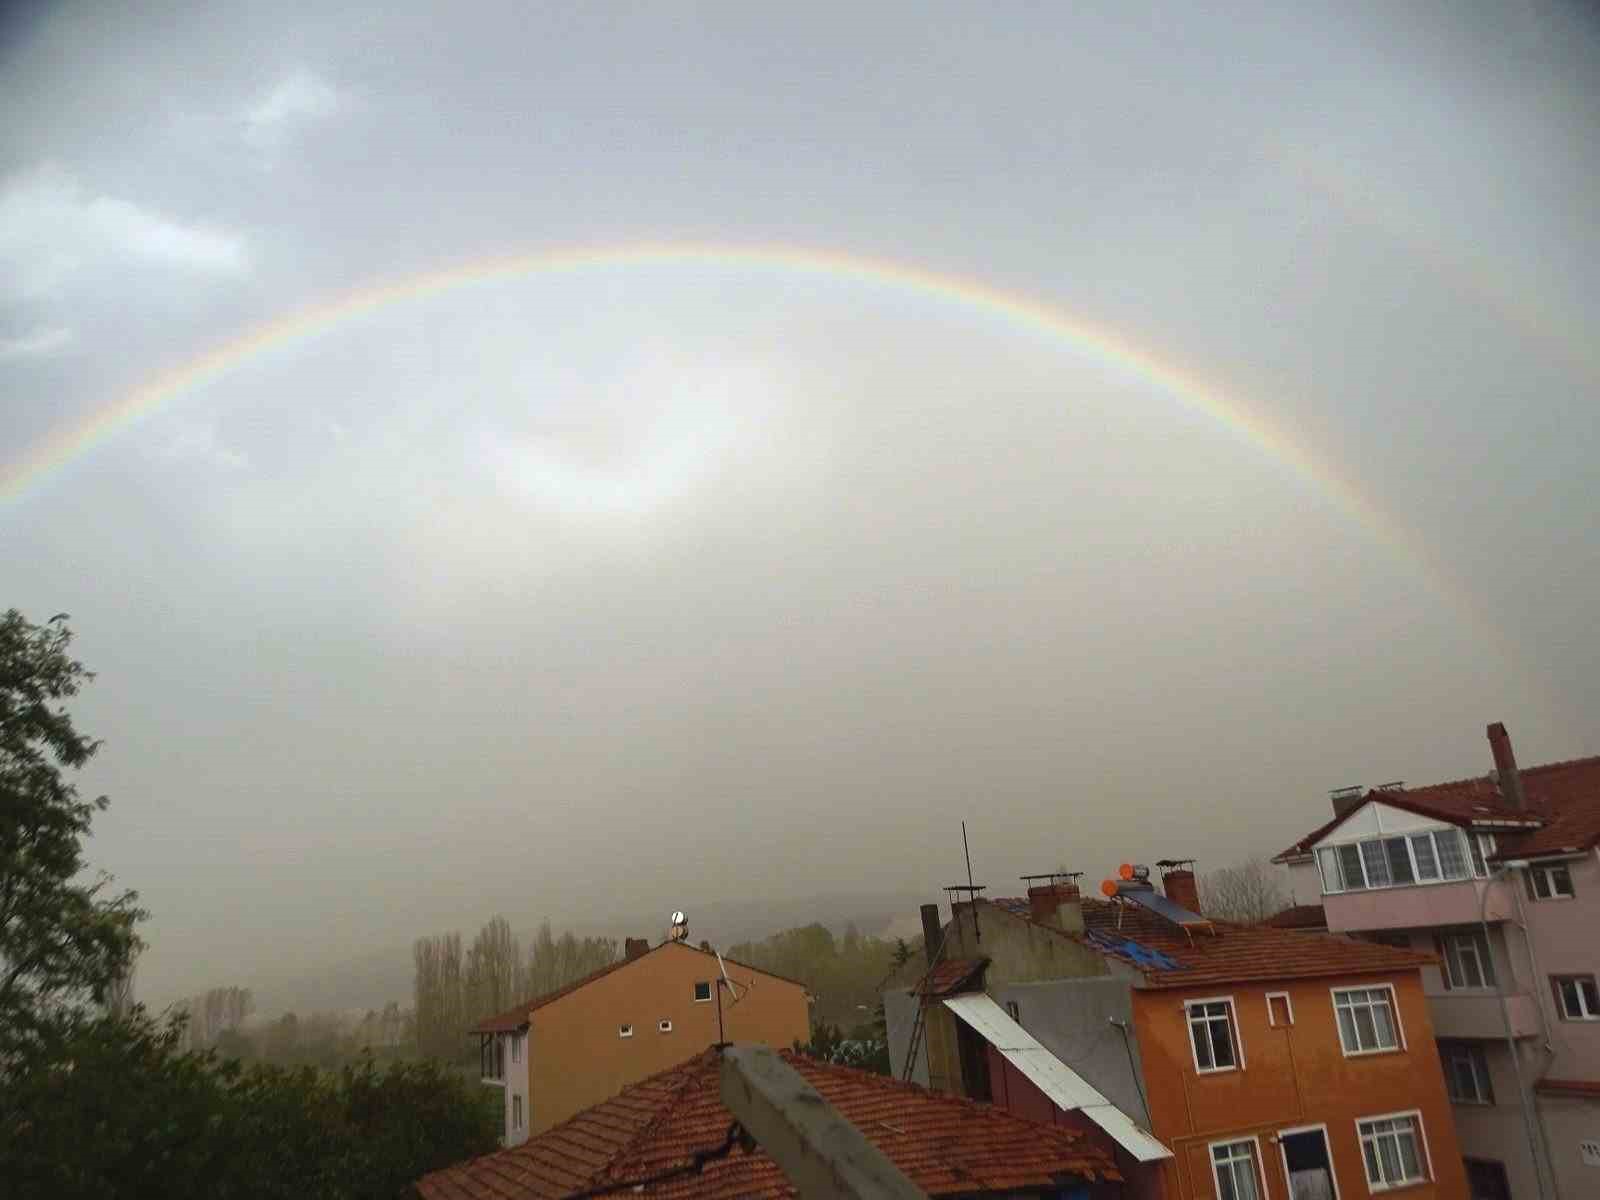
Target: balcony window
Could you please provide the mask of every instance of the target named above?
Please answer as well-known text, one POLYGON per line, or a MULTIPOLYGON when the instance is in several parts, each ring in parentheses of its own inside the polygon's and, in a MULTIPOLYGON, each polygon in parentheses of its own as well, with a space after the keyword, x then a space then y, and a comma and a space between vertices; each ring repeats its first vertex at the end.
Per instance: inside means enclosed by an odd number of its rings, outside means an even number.
POLYGON ((1484 1048, 1477 1043, 1440 1041, 1438 1047, 1450 1099, 1455 1103, 1479 1105, 1492 1105, 1494 1101, 1484 1048))
POLYGON ((1400 1045, 1393 990, 1387 986, 1379 988, 1334 990, 1333 997, 1342 1048, 1346 1057, 1399 1049, 1400 1045))
POLYGON ((1317 856, 1325 894, 1468 879, 1474 872, 1481 877, 1488 875, 1483 856, 1494 851, 1493 840, 1479 835, 1471 839, 1455 828, 1417 834, 1369 839, 1320 849, 1317 856))
POLYGON ((1447 989, 1493 988, 1496 983, 1492 959, 1487 942, 1481 932, 1447 934, 1436 938, 1436 948, 1442 960, 1442 976, 1447 989))
POLYGON ((504 1067, 505 1039, 499 1035, 490 1034, 480 1037, 480 1066, 481 1078, 485 1080, 500 1081, 504 1079, 504 1067))
POLYGON ((1529 868, 1526 874, 1527 888, 1531 899, 1540 900, 1569 899, 1574 897, 1574 890, 1569 867, 1565 862, 1548 866, 1537 866, 1529 868))

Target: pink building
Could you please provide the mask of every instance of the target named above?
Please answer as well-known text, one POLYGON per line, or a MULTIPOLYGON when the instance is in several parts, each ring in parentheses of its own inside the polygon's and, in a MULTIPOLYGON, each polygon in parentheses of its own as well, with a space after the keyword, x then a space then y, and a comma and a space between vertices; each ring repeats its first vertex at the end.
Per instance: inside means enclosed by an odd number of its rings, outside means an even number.
POLYGON ((1600 1194, 1600 756, 1518 770, 1504 725, 1487 729, 1495 767, 1485 776, 1418 788, 1397 783, 1333 793, 1334 818, 1276 857, 1289 867, 1297 907, 1321 903, 1328 930, 1436 953, 1441 962, 1422 973, 1474 1200, 1547 1197, 1575 1200, 1600 1194))

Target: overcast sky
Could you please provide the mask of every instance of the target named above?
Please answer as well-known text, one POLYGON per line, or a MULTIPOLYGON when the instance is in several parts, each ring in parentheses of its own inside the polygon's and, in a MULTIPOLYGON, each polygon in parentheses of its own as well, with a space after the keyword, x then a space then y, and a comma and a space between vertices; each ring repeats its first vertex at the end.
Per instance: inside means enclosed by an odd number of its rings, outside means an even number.
POLYGON ((1490 767, 1484 724, 1505 720, 1524 764, 1600 752, 1596 405, 1600 397, 1600 22, 1580 4, 1162 5, 456 5, 10 5, 0 35, 0 433, 0 600, 38 620, 66 610, 98 681, 75 710, 106 746, 83 783, 112 797, 89 851, 153 909, 143 987, 157 996, 508 914, 518 926, 836 890, 927 892, 961 874, 959 820, 968 819, 976 872, 994 887, 1064 863, 1101 877, 1121 859, 1194 855, 1203 869, 1274 851, 1325 817, 1329 787, 1461 777, 1490 767), (364 288, 517 253, 646 241, 720 242, 725 254, 511 275, 389 304, 246 358, 47 472, 17 476, 33 448, 232 337, 364 288), (878 259, 1000 291, 1094 325, 1221 395, 1257 438, 1199 411, 1152 374, 934 290, 739 256, 770 244, 878 259), (1314 466, 1289 462, 1263 444, 1298 444, 1314 466))

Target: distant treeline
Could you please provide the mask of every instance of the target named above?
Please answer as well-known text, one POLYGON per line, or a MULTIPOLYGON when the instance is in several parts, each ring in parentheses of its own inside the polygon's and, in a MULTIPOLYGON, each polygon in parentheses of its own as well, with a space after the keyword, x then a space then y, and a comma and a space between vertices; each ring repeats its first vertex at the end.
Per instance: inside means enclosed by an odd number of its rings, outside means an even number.
POLYGON ((839 939, 824 925, 817 923, 776 933, 760 941, 738 943, 727 950, 731 958, 801 981, 817 999, 812 1012, 814 1023, 832 1023, 848 1031, 870 1023, 881 1001, 879 990, 883 980, 909 952, 905 942, 862 935, 852 922, 839 939))
POLYGON ((465 1033, 478 1020, 563 986, 615 961, 621 952, 617 939, 594 937, 578 938, 569 931, 554 937, 549 921, 543 921, 525 951, 503 916, 496 916, 483 926, 466 950, 459 932, 420 938, 413 944, 414 976, 415 1045, 423 1057, 457 1061, 476 1057, 477 1049, 465 1033))

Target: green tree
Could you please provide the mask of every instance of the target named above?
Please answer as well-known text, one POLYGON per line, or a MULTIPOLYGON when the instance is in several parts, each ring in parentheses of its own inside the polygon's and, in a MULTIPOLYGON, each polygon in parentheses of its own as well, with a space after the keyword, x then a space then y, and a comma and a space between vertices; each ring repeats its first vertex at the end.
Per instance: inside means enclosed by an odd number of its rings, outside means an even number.
POLYGON ((69 654, 71 636, 64 613, 36 626, 12 609, 0 617, 0 1054, 40 1035, 43 1026, 66 1007, 85 999, 102 1005, 116 981, 128 971, 138 943, 133 927, 142 914, 133 891, 108 896, 109 876, 85 882, 81 845, 95 813, 108 807, 105 796, 83 801, 66 773, 83 767, 100 745, 78 732, 64 705, 93 676, 69 654))

